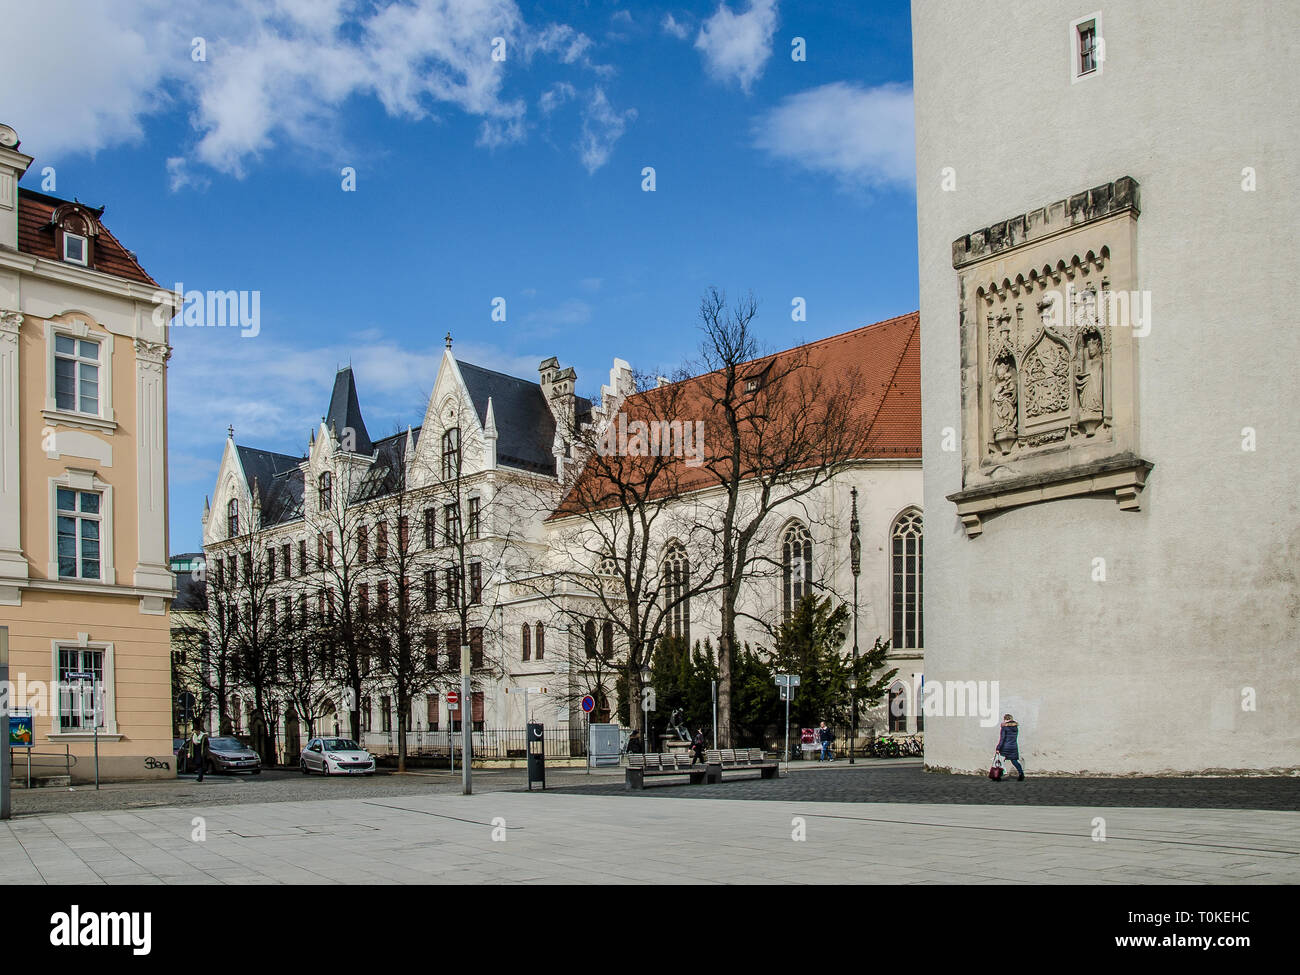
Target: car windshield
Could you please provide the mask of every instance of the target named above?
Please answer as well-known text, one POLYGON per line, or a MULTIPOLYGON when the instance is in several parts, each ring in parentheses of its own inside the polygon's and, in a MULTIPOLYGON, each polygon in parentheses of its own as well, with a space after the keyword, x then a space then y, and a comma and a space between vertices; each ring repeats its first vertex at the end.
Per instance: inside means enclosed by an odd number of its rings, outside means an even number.
POLYGON ((209 748, 213 750, 230 751, 240 751, 244 750, 245 746, 235 738, 214 738, 209 743, 209 748))
POLYGON ((329 751, 353 751, 360 750, 358 745, 350 739, 335 738, 333 739, 327 739, 323 741, 324 748, 329 751))

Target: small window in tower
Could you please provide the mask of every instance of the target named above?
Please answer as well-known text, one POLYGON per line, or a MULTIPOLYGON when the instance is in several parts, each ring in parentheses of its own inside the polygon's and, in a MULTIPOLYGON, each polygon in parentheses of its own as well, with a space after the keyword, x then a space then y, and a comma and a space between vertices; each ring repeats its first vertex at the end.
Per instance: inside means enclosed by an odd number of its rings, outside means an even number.
POLYGON ((1097 13, 1072 22, 1070 26, 1071 60, 1071 71, 1072 81, 1078 81, 1101 73, 1105 50, 1101 27, 1101 14, 1097 13))

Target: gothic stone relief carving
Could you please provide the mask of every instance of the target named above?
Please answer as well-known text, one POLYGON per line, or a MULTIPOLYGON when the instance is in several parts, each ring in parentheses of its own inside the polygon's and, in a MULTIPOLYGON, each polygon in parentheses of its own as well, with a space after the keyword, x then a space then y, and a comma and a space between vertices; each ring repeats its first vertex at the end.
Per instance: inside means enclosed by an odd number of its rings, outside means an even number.
POLYGON ((1138 334, 1131 319, 1139 296, 1134 261, 1138 200, 1136 183, 1126 177, 954 241, 954 262, 960 285, 963 371, 963 485, 954 499, 971 534, 978 534, 981 513, 1074 494, 1114 493, 1124 507, 1133 508, 1149 465, 1137 457, 1136 377, 1138 334))

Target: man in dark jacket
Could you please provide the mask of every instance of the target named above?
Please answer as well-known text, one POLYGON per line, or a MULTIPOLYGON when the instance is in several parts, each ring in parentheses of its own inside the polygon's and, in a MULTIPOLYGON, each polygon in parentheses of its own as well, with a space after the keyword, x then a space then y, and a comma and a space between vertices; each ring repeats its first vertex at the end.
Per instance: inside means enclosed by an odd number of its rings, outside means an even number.
POLYGON ((820 760, 834 762, 834 754, 833 750, 834 736, 833 732, 829 729, 825 721, 822 721, 818 730, 818 734, 821 746, 821 753, 820 760))
POLYGON ((698 762, 702 764, 706 764, 705 749, 705 739, 703 729, 698 729, 692 741, 692 749, 693 755, 691 764, 692 766, 698 762))
POLYGON ((644 750, 643 742, 640 730, 634 730, 629 738, 626 747, 627 754, 642 754, 644 750))
POLYGON ((1006 714, 1001 725, 1000 735, 996 751, 1014 765, 1018 773, 1018 781, 1024 781, 1024 775, 1023 768, 1019 760, 1018 743, 1018 725, 1011 714, 1006 714))

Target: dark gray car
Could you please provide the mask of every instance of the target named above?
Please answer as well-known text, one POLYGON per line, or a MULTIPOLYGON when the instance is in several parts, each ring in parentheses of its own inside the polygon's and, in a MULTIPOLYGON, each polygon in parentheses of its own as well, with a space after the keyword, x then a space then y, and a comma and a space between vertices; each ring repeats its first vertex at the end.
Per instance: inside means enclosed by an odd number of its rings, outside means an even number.
POLYGON ((233 737, 214 737, 209 739, 208 747, 209 755, 206 772, 245 772, 258 775, 261 770, 261 758, 256 752, 233 737))

